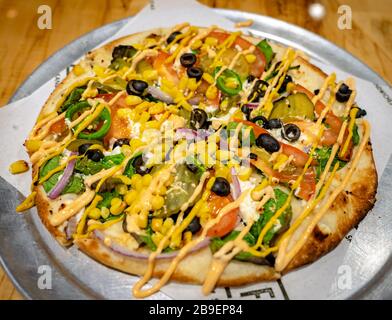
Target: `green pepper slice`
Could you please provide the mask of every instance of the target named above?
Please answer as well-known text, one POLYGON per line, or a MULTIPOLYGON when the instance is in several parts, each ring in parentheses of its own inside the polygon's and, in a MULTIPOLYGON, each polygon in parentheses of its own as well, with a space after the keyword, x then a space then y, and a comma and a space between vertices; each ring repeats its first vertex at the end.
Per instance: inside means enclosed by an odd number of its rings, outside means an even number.
MULTIPOLYGON (((80 132, 78 136, 79 139, 96 140, 102 139, 108 132, 110 128, 111 124, 111 118, 110 111, 105 107, 97 118, 97 120, 102 121, 103 125, 96 131, 91 133, 80 132)), ((66 113, 65 118, 71 122, 74 114, 83 110, 91 107, 89 103, 85 101, 81 101, 69 107, 66 113)), ((72 130, 75 130, 79 127, 77 126, 72 130)))
MULTIPOLYGON (((219 90, 220 90, 224 93, 230 96, 234 96, 238 94, 242 89, 242 82, 239 75, 237 73, 230 69, 225 69, 222 73, 217 79, 216 83, 219 90), (229 79, 237 84, 238 85, 234 88, 228 87, 226 83, 229 79)), ((214 74, 218 73, 221 67, 217 67, 214 72, 214 74)))
POLYGON ((268 43, 266 39, 264 39, 257 44, 256 47, 260 49, 264 55, 266 60, 266 65, 268 66, 270 63, 273 57, 274 53, 271 46, 268 43))

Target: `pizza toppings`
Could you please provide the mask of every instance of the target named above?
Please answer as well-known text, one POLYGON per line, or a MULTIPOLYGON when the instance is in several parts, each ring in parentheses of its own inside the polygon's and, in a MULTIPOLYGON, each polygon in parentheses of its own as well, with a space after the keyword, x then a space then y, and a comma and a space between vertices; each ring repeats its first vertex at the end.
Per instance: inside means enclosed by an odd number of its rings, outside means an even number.
MULTIPOLYGON (((232 258, 258 264, 268 264, 281 248, 281 239, 288 238, 287 229, 292 230, 292 201, 305 202, 303 216, 308 215, 325 196, 330 179, 349 162, 357 146, 363 146, 357 123, 364 112, 354 105, 355 89, 352 83, 336 85, 334 76, 329 77, 315 94, 297 82, 296 73, 301 66, 293 64, 298 54, 289 48, 283 55, 275 53, 275 46, 266 40, 253 44, 239 32, 228 33, 214 27, 204 30, 184 24, 178 26, 169 33, 146 38, 137 42, 114 47, 110 61, 91 67, 91 74, 82 76, 69 87, 59 101, 57 111, 38 122, 27 142, 36 174, 34 181, 37 188, 42 188, 51 200, 65 194, 78 195, 73 204, 55 212, 50 219, 56 227, 72 217, 77 225, 73 239, 96 236, 116 252, 135 257, 146 257, 145 251, 152 252, 148 263, 151 268, 155 258, 174 252, 169 270, 164 277, 164 283, 184 256, 211 241, 213 261, 220 271, 207 277, 205 293, 215 285, 218 275, 232 258), (335 99, 346 103, 344 112, 334 113, 335 99)), ((145 291, 141 290, 148 276, 135 287, 136 296, 145 296, 159 289, 159 285, 145 291)))

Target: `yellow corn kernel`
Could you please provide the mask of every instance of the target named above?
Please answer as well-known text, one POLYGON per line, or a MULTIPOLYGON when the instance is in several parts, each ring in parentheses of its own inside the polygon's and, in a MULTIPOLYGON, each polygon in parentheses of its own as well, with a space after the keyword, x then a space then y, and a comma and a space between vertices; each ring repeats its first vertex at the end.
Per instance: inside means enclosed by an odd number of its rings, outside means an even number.
POLYGON ((277 158, 275 163, 273 167, 274 170, 278 170, 288 159, 288 157, 284 154, 280 153, 277 158))
POLYGON ((158 232, 160 232, 161 229, 163 224, 163 219, 161 218, 153 218, 151 223, 151 227, 153 231, 158 232))
POLYGON ((131 183, 132 183, 130 178, 126 176, 122 175, 118 175, 117 177, 116 175, 116 179, 122 180, 121 181, 122 183, 127 186, 131 185, 131 183))
POLYGON ((148 121, 149 117, 150 119, 150 115, 149 113, 144 111, 144 113, 143 111, 140 117, 139 122, 143 124, 148 121))
POLYGON ((231 119, 241 119, 243 118, 243 114, 241 110, 242 109, 238 109, 232 114, 231 119))
POLYGON ((115 188, 115 190, 119 193, 117 194, 124 195, 127 193, 128 189, 126 185, 124 184, 117 184, 115 188))
MULTIPOLYGON (((151 236, 151 238, 152 240, 156 246, 160 246, 159 245, 162 240, 164 236, 164 235, 158 232, 157 232, 155 233, 151 236)), ((167 246, 166 244, 165 248, 167 246)))
POLYGON ((164 110, 164 106, 162 102, 159 102, 154 104, 149 108, 148 112, 152 115, 158 114, 163 112, 164 110))
POLYGON ((117 115, 118 117, 123 119, 130 118, 131 118, 133 113, 134 113, 133 110, 126 108, 121 108, 117 110, 117 115))
POLYGON ((141 103, 142 101, 142 99, 138 96, 134 95, 130 95, 125 98, 125 103, 130 106, 136 105, 141 103))
POLYGON ((259 201, 261 197, 261 192, 264 188, 268 186, 268 180, 266 179, 264 179, 259 185, 254 188, 253 189, 251 192, 251 198, 255 201, 259 201))
POLYGON ((130 143, 130 147, 133 153, 136 149, 137 149, 143 145, 144 145, 144 142, 139 139, 132 139, 130 143))
POLYGON ((152 180, 152 175, 148 174, 145 174, 142 178, 142 182, 144 186, 149 186, 152 180))
POLYGON ((215 80, 214 79, 209 73, 203 73, 202 78, 207 82, 210 84, 213 84, 215 80))
POLYGON ((93 68, 93 70, 98 77, 103 77, 107 75, 103 72, 105 72, 105 68, 104 68, 101 66, 95 65, 93 68))
POLYGON ((37 192, 34 191, 20 204, 16 207, 16 211, 18 212, 22 212, 27 210, 31 208, 35 205, 35 200, 37 192))
POLYGON ((103 219, 107 219, 108 218, 110 214, 110 210, 106 207, 102 207, 101 210, 101 216, 103 219))
POLYGON ((42 141, 40 140, 26 140, 25 145, 26 149, 30 152, 34 152, 38 150, 41 146, 42 145, 42 141))
POLYGON ((207 37, 205 40, 205 44, 209 45, 210 46, 216 46, 218 43, 218 39, 213 37, 207 37))
POLYGON ((183 234, 184 240, 186 244, 192 241, 192 233, 191 231, 187 231, 183 234))
POLYGON ((243 169, 238 172, 238 178, 243 181, 247 181, 251 175, 252 173, 252 168, 250 167, 248 168, 243 169))
POLYGON ((143 186, 142 178, 141 175, 137 174, 136 174, 134 175, 133 175, 131 179, 132 181, 132 186, 137 190, 141 190, 143 186))
POLYGON ((101 217, 101 210, 99 208, 95 208, 91 210, 88 213, 88 217, 92 219, 97 220, 101 217))
POLYGON ((146 125, 146 128, 151 129, 157 129, 157 131, 160 127, 160 125, 159 121, 155 120, 151 120, 153 121, 147 121, 145 125, 146 125))
POLYGON ((161 196, 157 195, 152 198, 151 203, 152 208, 154 211, 158 210, 162 208, 164 204, 164 198, 161 196))
POLYGON ((197 89, 197 82, 195 78, 190 78, 188 81, 188 82, 187 86, 189 90, 194 91, 197 89))
POLYGON ((238 83, 237 79, 229 77, 230 78, 227 78, 225 82, 225 86, 228 88, 230 88, 234 89, 238 87, 238 83))
POLYGON ((142 211, 137 218, 137 223, 140 228, 146 228, 148 224, 148 212, 142 211))
POLYGON ((211 190, 212 187, 215 181, 215 177, 213 177, 209 179, 207 183, 206 188, 207 190, 211 190))
POLYGON ((85 69, 83 68, 78 64, 79 65, 74 66, 73 70, 72 71, 76 76, 80 76, 85 73, 85 69))
POLYGON ((9 170, 11 174, 19 174, 25 172, 29 170, 29 166, 27 162, 23 160, 18 160, 14 162, 9 166, 9 170))
POLYGON ((221 110, 225 110, 227 109, 229 104, 229 100, 228 99, 224 99, 220 104, 220 108, 221 110))
POLYGON ((195 50, 201 47, 203 43, 202 42, 199 38, 198 40, 197 40, 191 45, 191 49, 195 50))
POLYGON ((129 205, 131 205, 137 198, 138 194, 136 190, 131 190, 127 192, 124 197, 125 202, 129 205))
POLYGON ((227 178, 229 174, 229 170, 230 170, 228 167, 224 166, 220 166, 215 172, 215 176, 218 177, 220 177, 227 178))
POLYGON ((126 204, 119 198, 114 198, 111 200, 111 204, 110 213, 112 213, 113 215, 117 215, 121 213, 122 213, 125 208, 126 204))
POLYGON ((145 80, 150 81, 157 80, 158 78, 158 74, 157 70, 146 70, 144 71, 143 71, 142 75, 145 80))
POLYGON ((126 211, 130 213, 131 215, 135 215, 140 213, 139 212, 141 211, 141 204, 135 201, 129 208, 128 207, 126 211))
POLYGON ((293 82, 289 82, 287 85, 286 90, 289 94, 290 93, 295 89, 295 84, 293 82))
POLYGON ((218 89, 213 85, 210 85, 207 90, 206 93, 206 97, 210 100, 211 100, 215 99, 218 93, 218 89))
POLYGON ((253 64, 256 60, 256 56, 253 54, 249 54, 245 55, 245 57, 246 61, 250 64, 253 64))
POLYGON ((167 191, 167 189, 163 184, 159 189, 157 193, 160 195, 165 195, 167 191))
POLYGON ((162 226, 162 233, 165 234, 169 231, 174 224, 174 220, 171 218, 166 218, 162 226))

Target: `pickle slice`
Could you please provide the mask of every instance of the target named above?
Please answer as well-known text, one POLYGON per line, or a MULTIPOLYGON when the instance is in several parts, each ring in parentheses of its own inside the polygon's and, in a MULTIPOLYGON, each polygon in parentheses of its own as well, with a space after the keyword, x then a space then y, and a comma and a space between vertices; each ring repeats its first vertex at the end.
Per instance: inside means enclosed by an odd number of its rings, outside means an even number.
POLYGON ((300 119, 305 119, 314 120, 314 106, 311 100, 303 93, 296 93, 289 96, 274 103, 274 107, 271 113, 269 118, 273 119, 277 118, 282 120, 284 122, 292 121, 300 119))

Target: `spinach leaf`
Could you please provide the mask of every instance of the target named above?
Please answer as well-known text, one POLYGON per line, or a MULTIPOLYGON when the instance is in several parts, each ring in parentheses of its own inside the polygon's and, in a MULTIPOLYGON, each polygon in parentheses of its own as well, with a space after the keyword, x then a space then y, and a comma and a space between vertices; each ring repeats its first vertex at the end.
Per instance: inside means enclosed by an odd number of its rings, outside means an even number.
POLYGON ((111 204, 111 200, 114 198, 119 196, 118 192, 114 190, 115 191, 109 192, 100 193, 98 194, 104 198, 98 203, 96 207, 100 209, 104 207, 109 208, 111 204))
POLYGON ((358 131, 358 127, 355 123, 354 125, 353 130, 352 141, 353 139, 353 143, 356 147, 358 145, 360 141, 360 137, 358 131))
MULTIPOLYGON (((74 193, 79 194, 85 190, 84 180, 80 177, 75 175, 72 175, 69 182, 64 189, 61 194, 74 193)), ((60 156, 56 156, 48 161, 40 170, 40 178, 45 176, 52 170, 56 168, 60 165, 60 156)), ((43 183, 43 187, 46 193, 50 192, 57 183, 64 171, 64 169, 54 174, 47 180, 43 183)))
MULTIPOLYGON (((254 224, 250 230, 250 233, 257 239, 262 230, 267 223, 278 210, 283 206, 287 199, 288 195, 280 189, 276 188, 274 190, 275 195, 275 199, 271 199, 266 202, 263 209, 263 213, 260 217, 254 224)), ((278 219, 280 226, 270 228, 264 237, 262 244, 269 245, 276 235, 283 231, 288 225, 291 219, 292 212, 291 210, 291 206, 289 206, 278 219)))
POLYGON ((153 241, 151 237, 153 233, 151 226, 149 226, 146 231, 147 234, 145 235, 141 235, 140 238, 141 240, 150 250, 155 251, 156 251, 157 247, 153 241))
POLYGON ((129 160, 124 170, 123 175, 124 175, 130 178, 134 175, 136 171, 135 170, 134 165, 133 167, 133 162, 138 156, 142 155, 142 152, 138 152, 134 157, 129 160))
POLYGON ((103 168, 108 169, 116 165, 120 165, 125 158, 125 156, 121 153, 119 154, 107 156, 102 159, 102 164, 103 168))
POLYGON ((95 162, 85 157, 82 158, 77 160, 75 167, 75 171, 82 174, 87 175, 93 175, 97 173, 103 169, 103 166, 101 162, 95 162))
MULTIPOLYGON (((318 164, 316 167, 316 175, 318 180, 324 170, 332 151, 332 147, 324 147, 322 148, 317 148, 315 151, 315 158, 318 162, 318 164)), ((339 159, 337 155, 336 155, 334 159, 330 168, 331 171, 332 169, 336 163, 337 162, 339 162, 339 169, 343 168, 346 164, 346 162, 339 159)))

